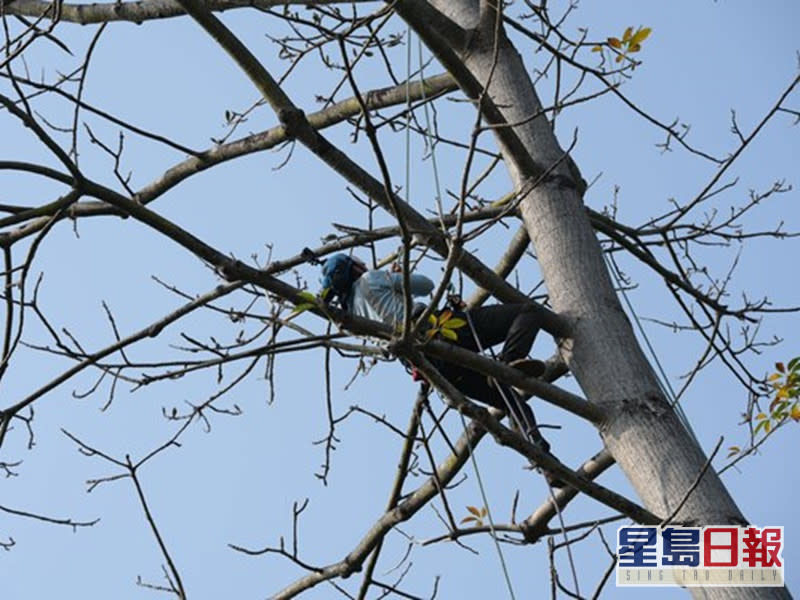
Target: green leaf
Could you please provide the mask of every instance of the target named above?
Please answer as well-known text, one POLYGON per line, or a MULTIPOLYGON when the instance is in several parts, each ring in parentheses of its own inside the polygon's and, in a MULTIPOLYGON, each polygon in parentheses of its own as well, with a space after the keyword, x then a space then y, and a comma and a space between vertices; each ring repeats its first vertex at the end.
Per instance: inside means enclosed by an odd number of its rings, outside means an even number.
POLYGON ((458 341, 458 336, 452 329, 444 328, 444 327, 438 332, 444 337, 452 341, 458 341))
POLYGON ((767 420, 761 420, 757 425, 754 430, 754 434, 758 433, 760 429, 764 428, 768 422, 767 420))
POLYGON ((792 359, 791 359, 788 364, 787 366, 789 371, 794 371, 798 369, 800 369, 800 357, 796 357, 792 359))
POLYGON ((788 406, 789 402, 788 400, 782 400, 776 397, 770 404, 769 409, 773 416, 775 412, 780 412, 784 410, 788 406))
POLYGON ((316 298, 313 294, 307 291, 301 291, 296 295, 300 298, 306 301, 307 302, 311 302, 311 303, 315 302, 316 298))
POLYGON ((639 29, 633 36, 629 41, 629 45, 632 46, 640 44, 650 35, 652 29, 648 27, 644 27, 639 29))
POLYGON ((623 42, 628 42, 630 39, 633 31, 632 27, 628 27, 625 31, 623 37, 623 42))
POLYGON ((296 315, 301 313, 311 308, 315 308, 315 304, 312 302, 305 302, 297 305, 294 309, 290 315, 296 315))
POLYGON ((444 328, 453 329, 457 329, 462 327, 467 324, 466 320, 459 318, 455 317, 446 321, 443 325, 444 328))

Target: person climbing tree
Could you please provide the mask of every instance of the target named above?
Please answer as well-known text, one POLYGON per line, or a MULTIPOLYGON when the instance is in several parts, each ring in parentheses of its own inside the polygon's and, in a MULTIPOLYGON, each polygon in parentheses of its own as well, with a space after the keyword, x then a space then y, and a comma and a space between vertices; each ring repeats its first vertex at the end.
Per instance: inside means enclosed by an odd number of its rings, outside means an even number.
MULTIPOLYGON (((466 326, 459 329, 455 338, 445 340, 474 352, 481 352, 503 342, 503 347, 497 359, 523 371, 526 375, 537 377, 544 373, 545 365, 541 361, 527 358, 540 328, 538 317, 529 304, 499 304, 465 310, 453 309, 451 318, 462 319, 466 326)), ((384 270, 368 270, 363 261, 339 252, 323 262, 322 277, 323 294, 327 302, 337 300, 342 308, 349 314, 383 322, 394 327, 404 322, 403 274, 384 270)), ((439 372, 467 397, 509 412, 512 426, 519 429, 544 451, 549 452, 550 446, 540 433, 533 412, 521 396, 511 387, 455 363, 431 359, 439 372)), ((425 276, 411 273, 409 277, 409 293, 414 297, 426 296, 434 289, 434 283, 425 276)), ((426 309, 423 303, 414 303, 412 316, 419 316, 426 309)), ((545 473, 551 485, 560 487, 562 483, 545 473)))

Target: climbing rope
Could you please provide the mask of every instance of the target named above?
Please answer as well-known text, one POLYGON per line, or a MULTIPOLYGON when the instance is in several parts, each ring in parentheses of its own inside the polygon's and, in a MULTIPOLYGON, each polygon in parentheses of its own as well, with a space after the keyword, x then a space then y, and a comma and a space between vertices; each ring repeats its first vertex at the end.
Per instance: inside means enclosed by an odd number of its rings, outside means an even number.
POLYGON ((490 530, 490 535, 494 543, 501 565, 506 584, 508 588, 509 594, 512 600, 516 599, 513 589, 510 576, 505 558, 502 549, 500 545, 488 499, 475 455, 473 449, 472 444, 467 433, 467 425, 463 414, 459 412, 462 426, 468 445, 469 455, 471 463, 475 472, 476 478, 482 499, 483 505, 486 509, 490 530))
POLYGON ((657 368, 656 378, 663 394, 669 399, 671 408, 675 409, 682 424, 699 446, 699 441, 674 391, 656 352, 624 287, 618 265, 614 258, 604 253, 605 260, 618 288, 646 346, 657 368))
MULTIPOLYGON (((467 426, 463 415, 459 413, 464 433, 467 440, 470 460, 475 473, 483 504, 486 509, 492 539, 499 559, 505 582, 511 600, 516 600, 507 563, 495 529, 494 521, 476 457, 471 443, 467 434, 467 426)), ((431 122, 427 100, 425 93, 423 50, 422 41, 418 37, 419 71, 419 76, 422 93, 422 101, 426 123, 426 135, 430 148, 437 206, 441 213, 441 190, 433 140, 430 134, 431 122)), ((406 146, 405 150, 406 160, 406 195, 410 198, 410 131, 411 109, 410 93, 411 67, 411 31, 410 26, 407 30, 407 66, 406 89, 406 146)))
POLYGON ((432 169, 434 179, 435 193, 435 200, 440 213, 442 213, 441 198, 441 192, 437 160, 435 150, 435 141, 431 135, 432 125, 425 89, 423 53, 423 47, 421 39, 418 38, 419 72, 423 110, 426 123, 426 127, 425 131, 430 149, 432 169))
MULTIPOLYGON (((538 428, 537 424, 528 422, 526 414, 518 408, 515 412, 511 404, 519 401, 515 398, 509 399, 504 388, 493 378, 493 383, 503 400, 510 419, 516 422, 517 427, 528 442, 537 447, 542 447, 533 437, 532 432, 538 428), (521 423, 520 417, 526 421, 521 423), (514 413, 519 412, 519 416, 514 413)), ((550 498, 558 518, 568 557, 575 587, 576 595, 580 596, 578 580, 573 556, 562 513, 555 497, 554 489, 546 476, 544 481, 547 485, 550 498)), ((484 352, 482 345, 468 310, 465 315, 475 343, 480 353, 484 352)), ((499 360, 491 347, 489 352, 493 360, 499 360)))
POLYGON ((411 204, 410 176, 411 172, 411 160, 410 151, 411 145, 410 141, 411 129, 411 99, 410 94, 411 72, 412 53, 411 46, 411 30, 409 25, 406 32, 407 40, 406 67, 405 102, 406 106, 405 125, 405 188, 406 201, 411 204))
MULTIPOLYGON (((430 149, 437 207, 441 215, 441 190, 435 144, 431 131, 432 124, 425 91, 423 49, 422 41, 418 38, 419 67, 418 72, 421 87, 422 101, 425 119, 425 133, 430 149)), ((500 545, 480 471, 472 446, 469 444, 469 456, 475 473, 484 506, 487 511, 490 533, 497 551, 510 596, 514 600, 515 596, 504 555, 500 545)), ((562 513, 556 500, 554 491, 549 481, 545 478, 551 501, 558 517, 567 552, 576 593, 580 595, 578 580, 574 561, 562 513)), ((503 388, 495 381, 494 383, 503 399, 509 418, 517 421, 517 426, 529 444, 538 445, 533 439, 531 433, 536 425, 532 423, 522 423, 517 419, 511 403, 517 399, 509 400, 503 388)), ((410 49, 407 54, 406 108, 407 112, 406 161, 406 188, 407 194, 410 180, 409 123, 411 110, 409 89, 410 71, 410 49)), ((484 351, 476 332, 468 311, 464 311, 476 344, 480 352, 484 351)), ((467 433, 466 421, 463 415, 459 412, 464 433, 467 433)), ((410 48, 410 28, 407 33, 410 48)), ((492 356, 496 361, 496 357, 492 351, 492 356)), ((528 420, 523 413, 522 418, 528 420)))

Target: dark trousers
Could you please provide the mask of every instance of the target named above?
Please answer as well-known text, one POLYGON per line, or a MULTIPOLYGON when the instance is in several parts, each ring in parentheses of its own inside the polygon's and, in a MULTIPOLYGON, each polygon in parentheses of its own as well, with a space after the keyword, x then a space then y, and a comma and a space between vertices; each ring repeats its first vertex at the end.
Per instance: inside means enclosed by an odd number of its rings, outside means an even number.
MULTIPOLYGON (((467 325, 457 330, 458 339, 452 343, 475 353, 503 343, 503 347, 497 358, 505 362, 510 362, 528 355, 539 329, 539 320, 527 304, 504 304, 481 307, 468 311, 468 315, 462 312, 455 312, 454 316, 467 320, 467 325)), ((435 365, 444 376, 466 396, 473 399, 508 412, 510 406, 512 420, 522 425, 522 429, 532 435, 535 441, 541 440, 532 410, 509 386, 499 383, 490 383, 486 376, 456 364, 443 361, 435 361, 435 365)))

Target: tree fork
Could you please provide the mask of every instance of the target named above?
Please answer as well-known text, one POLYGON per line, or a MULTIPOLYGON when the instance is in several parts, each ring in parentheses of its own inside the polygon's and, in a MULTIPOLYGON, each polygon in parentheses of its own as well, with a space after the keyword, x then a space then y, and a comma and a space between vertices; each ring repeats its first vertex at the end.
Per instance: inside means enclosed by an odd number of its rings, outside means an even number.
MULTIPOLYGON (((520 206, 525 226, 532 240, 555 311, 573 323, 571 337, 560 341, 560 353, 589 399, 608 413, 598 432, 649 510, 657 514, 671 514, 684 497, 707 460, 702 449, 682 425, 661 391, 656 377, 637 341, 631 326, 617 298, 577 187, 560 185, 561 179, 552 178, 530 189, 520 206)), ((397 10, 449 70, 467 95, 477 101, 491 123, 499 112, 505 122, 519 125, 493 128, 517 192, 525 189, 541 172, 542 166, 555 165, 554 171, 568 179, 572 174, 566 164, 557 164, 563 152, 546 117, 525 119, 542 108, 519 53, 504 35, 499 13, 493 35, 486 35, 488 27, 480 21, 480 4, 473 0, 432 0, 425 10, 436 10, 469 33, 467 46, 449 40, 430 27, 416 0, 398 2, 397 10), (488 79, 488 93, 475 89, 475 81, 485 87, 488 79)), ((745 524, 746 520, 715 472, 709 469, 677 515, 677 520, 702 524, 745 524)), ((691 588, 696 598, 791 598, 785 588, 691 588)))

